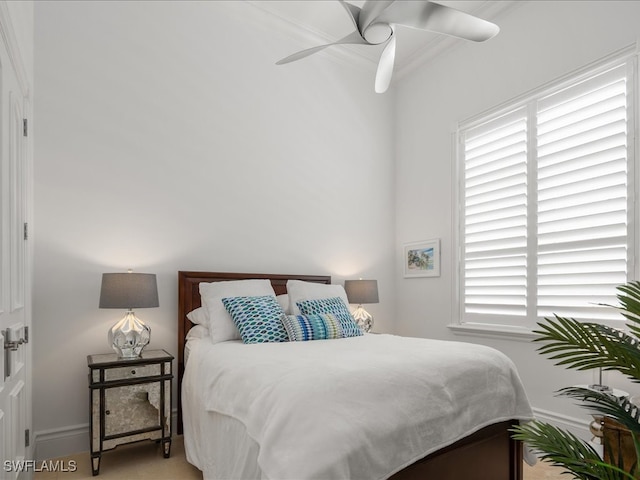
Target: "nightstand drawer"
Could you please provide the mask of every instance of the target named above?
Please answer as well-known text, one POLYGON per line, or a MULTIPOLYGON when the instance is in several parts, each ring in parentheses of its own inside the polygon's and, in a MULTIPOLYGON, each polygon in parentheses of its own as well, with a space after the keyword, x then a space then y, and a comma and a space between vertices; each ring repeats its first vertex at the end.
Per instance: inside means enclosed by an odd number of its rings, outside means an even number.
POLYGON ((109 381, 135 378, 161 375, 161 364, 152 364, 148 365, 138 365, 126 367, 113 368, 105 369, 104 373, 105 377, 105 381, 109 381))

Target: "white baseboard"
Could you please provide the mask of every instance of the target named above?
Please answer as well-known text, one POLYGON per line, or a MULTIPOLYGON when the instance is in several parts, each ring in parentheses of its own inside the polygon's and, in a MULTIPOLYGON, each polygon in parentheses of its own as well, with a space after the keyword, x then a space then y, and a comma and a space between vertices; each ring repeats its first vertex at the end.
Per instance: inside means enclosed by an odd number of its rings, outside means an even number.
MULTIPOLYGON (((35 432, 35 460, 40 461, 62 457, 79 453, 89 452, 90 440, 90 428, 89 424, 77 425, 42 431, 35 432)), ((172 429, 173 435, 176 435, 177 417, 177 409, 172 410, 172 429)))
POLYGON ((580 438, 586 441, 590 441, 593 435, 590 432, 589 425, 592 419, 587 413, 584 418, 576 418, 537 408, 532 408, 536 419, 553 425, 559 428, 569 431, 580 438))
POLYGON ((41 461, 61 457, 83 452, 88 452, 89 448, 89 424, 78 425, 36 432, 35 435, 35 461, 41 461))

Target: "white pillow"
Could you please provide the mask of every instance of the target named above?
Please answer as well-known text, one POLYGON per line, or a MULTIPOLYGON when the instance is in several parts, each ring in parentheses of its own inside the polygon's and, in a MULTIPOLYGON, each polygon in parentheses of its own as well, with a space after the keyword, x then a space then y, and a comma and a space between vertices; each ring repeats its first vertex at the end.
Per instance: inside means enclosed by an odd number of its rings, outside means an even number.
POLYGON ((276 296, 276 299, 283 310, 286 314, 290 314, 292 313, 290 309, 290 302, 288 294, 282 294, 276 296))
POLYGON ((193 343, 198 340, 209 337, 208 330, 205 325, 194 325, 187 333, 186 337, 186 341, 184 349, 184 363, 186 364, 188 360, 193 343))
POLYGON ((275 297, 275 293, 269 280, 265 279, 252 279, 248 280, 237 280, 206 283, 200 283, 199 288, 202 304, 206 307, 209 319, 208 325, 211 338, 214 344, 215 343, 242 338, 231 317, 222 303, 222 298, 250 296, 265 296, 270 295, 275 297))
POLYGON ((193 323, 197 325, 201 325, 208 326, 209 320, 206 308, 204 307, 198 307, 190 312, 186 315, 189 320, 193 323))
POLYGON ((186 340, 186 344, 191 340, 196 340, 204 338, 208 336, 208 330, 205 325, 195 325, 187 331, 186 340))
POLYGON ((331 285, 295 280, 288 280, 287 285, 287 290, 289 297, 291 312, 295 315, 300 315, 300 311, 296 303, 307 300, 324 299, 338 297, 342 299, 347 307, 349 303, 346 293, 342 285, 331 285))

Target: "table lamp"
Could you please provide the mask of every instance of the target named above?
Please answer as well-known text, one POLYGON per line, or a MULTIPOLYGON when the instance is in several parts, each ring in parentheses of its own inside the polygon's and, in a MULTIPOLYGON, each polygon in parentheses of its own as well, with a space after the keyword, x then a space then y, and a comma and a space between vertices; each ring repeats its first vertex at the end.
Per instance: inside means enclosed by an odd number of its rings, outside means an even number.
POLYGON ((349 303, 358 305, 357 309, 353 312, 353 316, 357 323, 365 332, 369 332, 373 326, 373 317, 361 306, 364 304, 379 303, 377 280, 361 280, 346 280, 344 286, 349 303))
POLYGON ((612 388, 608 386, 603 384, 603 380, 602 375, 603 371, 602 367, 598 367, 599 369, 599 380, 597 384, 589 384, 588 388, 595 391, 608 393, 612 392, 612 388))
POLYGON ((150 342, 150 328, 134 315, 133 308, 150 308, 159 306, 156 278, 156 274, 136 273, 130 272, 126 273, 103 273, 102 280, 99 308, 110 308, 129 309, 124 317, 111 328, 108 334, 109 343, 116 352, 119 358, 135 358, 139 357, 143 349, 150 342))

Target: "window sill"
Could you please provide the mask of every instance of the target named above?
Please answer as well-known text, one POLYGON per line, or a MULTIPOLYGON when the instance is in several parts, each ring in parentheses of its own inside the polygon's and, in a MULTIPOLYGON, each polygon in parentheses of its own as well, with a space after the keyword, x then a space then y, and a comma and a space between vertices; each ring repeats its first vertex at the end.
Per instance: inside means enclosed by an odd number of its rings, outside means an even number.
POLYGON ((529 342, 537 337, 530 329, 522 327, 512 327, 500 325, 473 323, 465 323, 463 324, 451 324, 447 326, 455 335, 473 336, 494 338, 529 342))

